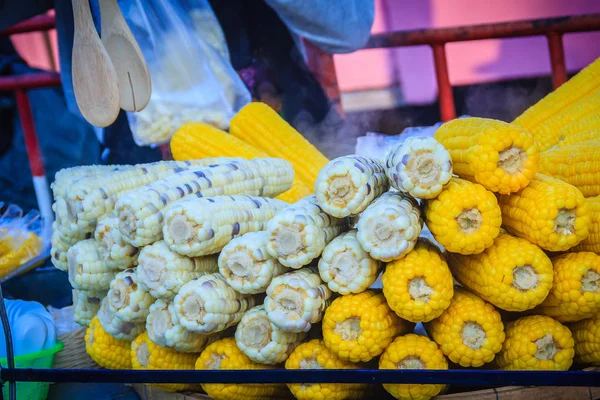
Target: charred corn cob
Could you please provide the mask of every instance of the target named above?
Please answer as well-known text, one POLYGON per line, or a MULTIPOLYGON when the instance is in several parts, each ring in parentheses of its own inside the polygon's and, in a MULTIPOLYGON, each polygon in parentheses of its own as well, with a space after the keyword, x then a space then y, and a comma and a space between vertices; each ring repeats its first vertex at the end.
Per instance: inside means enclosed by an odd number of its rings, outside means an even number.
MULTIPOLYGON (((237 347, 235 339, 231 338, 226 338, 217 341, 208 346, 201 354, 196 361, 195 366, 195 370, 255 370, 270 369, 271 367, 266 365, 262 365, 254 362, 249 358, 237 347)), ((289 396, 284 385, 266 384, 203 384, 202 387, 211 399, 218 400, 263 400, 281 398, 285 398, 289 396)))
POLYGON ((390 151, 386 161, 386 174, 392 187, 415 198, 426 199, 435 198, 452 177, 452 161, 449 153, 435 138, 415 137, 409 137, 390 151))
POLYGON ((482 186, 459 178, 453 178, 439 196, 435 199, 427 202, 425 210, 426 223, 434 237, 447 251, 462 254, 479 254, 492 245, 494 239, 498 236, 502 222, 501 212, 496 197, 482 186))
POLYGON ((382 293, 373 290, 369 290, 362 293, 345 295, 334 300, 325 312, 322 323, 323 338, 326 346, 340 359, 355 362, 367 362, 380 355, 396 336, 411 331, 413 326, 409 323, 400 319, 389 307, 382 293))
POLYGON ((451 154, 454 173, 465 179, 478 183, 491 191, 506 194, 515 192, 526 186, 535 174, 538 166, 539 156, 538 149, 531 134, 519 126, 492 119, 478 118, 460 118, 448 122, 441 126, 435 133, 435 137, 451 154))
POLYGON ((137 247, 150 244, 162 238, 163 219, 165 208, 177 200, 192 195, 199 197, 213 197, 219 195, 233 195, 240 194, 270 197, 275 196, 289 189, 293 178, 293 171, 289 163, 283 160, 273 159, 256 159, 248 161, 231 161, 226 164, 215 164, 200 168, 175 174, 165 179, 156 181, 150 184, 122 195, 117 203, 115 208, 119 217, 119 229, 126 241, 137 247))
POLYGON ((153 297, 157 299, 165 299, 172 300, 184 284, 203 275, 216 272, 218 268, 216 255, 194 258, 189 258, 181 255, 171 250, 164 241, 161 240, 143 248, 140 253, 139 262, 137 269, 137 281, 141 288, 149 293, 153 297))
POLYGON ((427 328, 431 338, 439 345, 443 353, 453 362, 465 367, 478 367, 493 360, 495 356, 502 348, 505 337, 504 327, 500 315, 492 306, 473 294, 461 289, 455 288, 455 293, 450 305, 440 316, 427 324, 427 328))
POLYGON ((88 239, 77 243, 67 251, 68 274, 69 282, 74 289, 96 291, 108 290, 111 281, 117 273, 112 270, 101 260, 99 255, 96 241, 92 239, 88 239))
POLYGON ((276 364, 284 362, 297 345, 301 343, 307 335, 303 332, 299 333, 285 332, 269 321, 264 305, 260 305, 249 310, 244 314, 236 329, 235 338, 238 348, 253 361, 262 364, 276 364))
POLYGON ((131 358, 130 354, 131 348, 131 342, 120 340, 115 338, 106 332, 102 326, 97 315, 91 319, 90 325, 85 334, 85 347, 87 353, 95 363, 104 368, 111 369, 119 369, 128 370, 132 368, 131 358))
POLYGON ((403 257, 412 250, 421 231, 423 224, 420 210, 416 201, 399 193, 387 192, 374 201, 360 216, 357 225, 357 239, 362 247, 372 258, 386 262, 403 257))
POLYGON ((565 251, 581 242, 588 236, 591 222, 588 206, 581 192, 573 186, 553 178, 537 174, 528 187, 519 192, 509 196, 499 196, 498 200, 502 213, 502 219, 503 227, 511 234, 521 237, 542 248, 549 251, 565 251))
MULTIPOLYGON (((322 340, 315 339, 308 342, 298 345, 290 355, 285 364, 286 370, 301 369, 355 369, 357 366, 347 361, 342 360, 327 348, 322 340)), ((301 400, 325 399, 332 400, 357 400, 365 396, 369 386, 362 384, 318 384, 288 384, 289 388, 296 399, 301 400)))
POLYGON ((154 301, 153 297, 139 285, 136 270, 128 269, 117 274, 110 284, 110 288, 107 295, 107 300, 109 305, 114 312, 116 317, 125 322, 144 322, 149 312, 150 307, 154 301))
POLYGON ((588 142, 597 142, 600 138, 600 115, 594 115, 594 120, 598 126, 591 128, 585 128, 576 131, 567 136, 556 145, 558 148, 571 146, 574 145, 585 144, 588 142))
POLYGON ((568 325, 569 330, 571 331, 574 342, 575 362, 599 365, 600 361, 600 314, 597 314, 590 318, 568 325))
POLYGON ((591 222, 589 230, 589 235, 575 247, 570 250, 574 252, 589 251, 597 253, 600 253, 600 196, 589 198, 587 198, 586 201, 590 215, 590 220, 591 222))
MULTIPOLYGON (((396 338, 385 350, 379 360, 379 369, 387 369, 391 370, 402 369, 423 369, 444 370, 448 369, 448 364, 444 355, 435 342, 432 341, 426 337, 413 334, 409 334, 396 338)), ((447 386, 438 384, 427 384, 423 385, 417 384, 383 384, 384 388, 395 398, 401 400, 427 400, 439 394, 447 386)))
POLYGON ((267 252, 285 266, 296 269, 309 264, 316 258, 320 256, 326 245, 340 233, 348 229, 348 223, 346 219, 340 219, 327 215, 317 203, 315 196, 310 196, 280 210, 267 224, 267 233, 269 237, 267 245, 267 252))
POLYGON ((545 316, 535 315, 521 318, 506 325, 506 339, 502 347, 502 351, 496 356, 496 363, 499 368, 505 370, 568 370, 572 364, 574 355, 574 342, 570 330, 557 321, 545 316))
POLYGON ((123 237, 118 228, 119 219, 113 212, 100 218, 95 229, 94 236, 98 244, 98 250, 100 258, 109 268, 117 270, 123 270, 134 267, 138 262, 139 249, 126 242, 123 237))
POLYGON ((357 215, 366 209, 369 204, 388 189, 389 183, 385 174, 385 166, 378 160, 351 155, 337 158, 331 161, 320 171, 315 184, 315 192, 318 205, 327 213, 335 217, 341 218, 353 215, 357 215))
POLYGON ((357 230, 352 230, 346 233, 343 233, 330 242, 325 248, 318 263, 319 274, 321 278, 328 286, 331 291, 344 295, 351 293, 359 293, 364 291, 372 285, 378 277, 381 267, 381 263, 370 256, 360 245, 357 239, 357 230))
POLYGON ((540 304, 547 296, 552 286, 553 278, 553 269, 551 261, 541 249, 524 239, 514 237, 502 232, 490 247, 482 253, 476 255, 464 256, 453 254, 449 256, 452 274, 460 283, 473 291, 483 299, 504 310, 520 312, 531 309, 540 304))
POLYGON ((445 259, 436 246, 425 239, 419 239, 415 248, 402 259, 390 262, 386 267, 382 277, 383 293, 390 307, 399 317, 412 322, 427 322, 440 316, 444 310, 448 308, 454 294, 453 279, 445 259))
POLYGON ((116 317, 115 313, 108 304, 108 299, 104 298, 101 302, 101 306, 97 315, 103 328, 108 334, 117 339, 130 342, 136 338, 140 333, 144 331, 145 325, 144 323, 125 322, 116 317))
POLYGON ((230 286, 238 292, 244 294, 251 294, 264 293, 273 278, 282 274, 288 270, 279 261, 268 254, 266 247, 268 240, 268 234, 264 231, 259 232, 249 232, 239 237, 232 239, 222 250, 218 258, 219 271, 230 286))
POLYGON ((286 332, 308 332, 313 324, 321 321, 325 309, 329 303, 332 293, 326 285, 322 283, 316 268, 309 267, 275 277, 267 289, 267 296, 264 301, 265 310, 267 311, 269 320, 280 329, 286 332))
POLYGON ((202 276, 183 285, 174 300, 176 313, 179 323, 191 332, 208 334, 222 331, 238 323, 241 319, 244 312, 255 305, 256 301, 254 297, 240 294, 228 285, 223 277, 217 273, 202 276))
POLYGON ((558 256, 553 259, 554 273, 554 279, 552 288, 540 308, 541 313, 552 317, 562 322, 571 322, 589 318, 600 311, 600 255, 590 252, 583 252, 579 253, 569 253, 558 256))
POLYGON ((107 292, 105 291, 98 292, 84 291, 73 289, 72 292, 74 316, 74 321, 82 326, 89 326, 92 319, 95 316, 99 310, 101 301, 106 296, 107 292))

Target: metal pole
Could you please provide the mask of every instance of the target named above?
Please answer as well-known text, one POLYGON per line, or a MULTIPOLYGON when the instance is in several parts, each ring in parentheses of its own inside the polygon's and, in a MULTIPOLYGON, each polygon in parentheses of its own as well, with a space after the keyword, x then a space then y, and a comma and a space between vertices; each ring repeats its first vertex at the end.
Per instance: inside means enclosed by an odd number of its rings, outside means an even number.
POLYGON ((436 78, 438 87, 441 119, 444 122, 454 119, 456 115, 451 83, 450 84, 445 48, 445 44, 433 44, 432 47, 435 66, 436 78))
POLYGON ((555 90, 557 88, 567 81, 567 75, 562 37, 562 33, 551 32, 547 34, 551 65, 553 86, 555 90))

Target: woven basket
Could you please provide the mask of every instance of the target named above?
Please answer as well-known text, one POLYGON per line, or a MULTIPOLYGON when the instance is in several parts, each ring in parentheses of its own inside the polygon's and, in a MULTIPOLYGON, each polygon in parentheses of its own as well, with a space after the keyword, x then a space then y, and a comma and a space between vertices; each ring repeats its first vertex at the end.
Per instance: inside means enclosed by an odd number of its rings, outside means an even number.
POLYGON ((58 338, 64 345, 64 349, 55 355, 54 368, 61 369, 96 369, 100 368, 89 356, 86 352, 85 345, 85 328, 81 328, 58 336, 58 338))

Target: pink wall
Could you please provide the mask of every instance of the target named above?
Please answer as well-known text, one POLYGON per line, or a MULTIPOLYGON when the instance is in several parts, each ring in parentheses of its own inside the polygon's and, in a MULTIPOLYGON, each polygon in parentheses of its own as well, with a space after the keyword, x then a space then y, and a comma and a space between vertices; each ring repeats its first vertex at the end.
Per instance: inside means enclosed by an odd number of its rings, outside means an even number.
MULTIPOLYGON (((591 13, 600 13, 600 1, 593 0, 431 0, 376 0, 376 18, 372 31, 376 33, 387 31, 458 26, 591 13)), ((366 50, 347 55, 336 55, 335 60, 341 91, 356 91, 389 87, 393 85, 401 85, 406 102, 415 104, 433 102, 437 94, 431 49, 425 46, 390 50, 366 50)), ((545 37, 491 40, 447 44, 447 51, 451 83, 457 85, 511 78, 545 75, 550 73, 549 56, 545 37)), ((570 34, 563 37, 568 70, 574 71, 582 68, 600 55, 600 31, 591 33, 570 34)))

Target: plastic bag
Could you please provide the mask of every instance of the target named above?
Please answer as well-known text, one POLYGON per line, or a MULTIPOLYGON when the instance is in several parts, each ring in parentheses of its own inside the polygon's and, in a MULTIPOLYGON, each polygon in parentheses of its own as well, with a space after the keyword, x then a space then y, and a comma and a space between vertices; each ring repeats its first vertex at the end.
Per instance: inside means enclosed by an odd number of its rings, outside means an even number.
MULTIPOLYGON (((40 235, 43 231, 42 223, 39 212, 35 211, 31 211, 24 215, 22 209, 15 205, 8 205, 5 210, 0 216, 0 276, 3 276, 18 267, 40 254, 47 245, 40 235)), ((0 202, 0 210, 3 206, 0 202)))
POLYGON ((204 122, 222 129, 228 129, 230 120, 237 111, 251 100, 251 95, 231 65, 224 34, 207 0, 122 0, 119 4, 148 64, 152 82, 152 95, 148 106, 140 112, 127 114, 136 145, 154 145, 168 142, 178 128, 187 122, 204 122))

